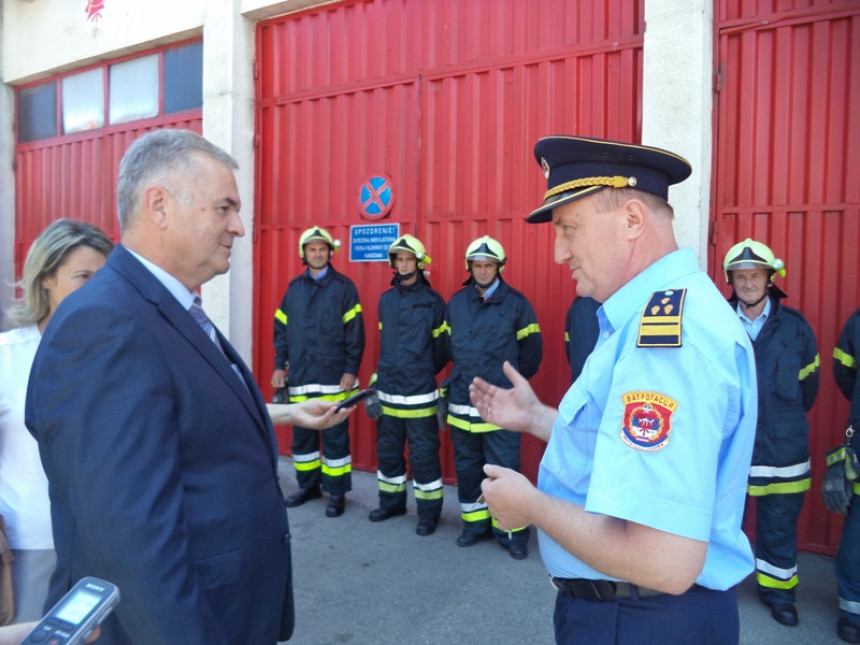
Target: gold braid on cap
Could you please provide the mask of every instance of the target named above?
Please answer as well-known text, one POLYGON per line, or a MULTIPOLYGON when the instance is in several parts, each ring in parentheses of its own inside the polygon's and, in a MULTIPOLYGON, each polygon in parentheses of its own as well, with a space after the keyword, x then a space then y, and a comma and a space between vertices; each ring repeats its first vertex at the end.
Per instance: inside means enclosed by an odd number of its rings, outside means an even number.
POLYGON ((614 188, 635 187, 638 180, 634 177, 612 176, 603 176, 601 177, 588 177, 570 181, 559 185, 547 191, 544 197, 545 201, 558 194, 575 189, 589 187, 605 186, 614 188))

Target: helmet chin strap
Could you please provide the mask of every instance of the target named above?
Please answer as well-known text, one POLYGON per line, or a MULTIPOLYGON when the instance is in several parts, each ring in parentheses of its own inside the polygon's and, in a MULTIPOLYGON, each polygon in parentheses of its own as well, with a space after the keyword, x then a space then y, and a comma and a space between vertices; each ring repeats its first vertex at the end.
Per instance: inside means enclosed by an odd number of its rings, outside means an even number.
POLYGON ((755 307, 762 302, 769 296, 767 288, 762 296, 754 302, 750 303, 742 299, 738 295, 738 298, 742 304, 749 308, 755 307))
POLYGON ((485 283, 481 283, 473 274, 473 279, 475 283, 479 288, 484 290, 489 288, 495 282, 498 275, 494 276, 489 282, 485 283))
POLYGON ((417 274, 417 270, 411 272, 407 274, 402 274, 395 270, 394 275, 394 284, 398 284, 405 280, 409 280, 417 274))

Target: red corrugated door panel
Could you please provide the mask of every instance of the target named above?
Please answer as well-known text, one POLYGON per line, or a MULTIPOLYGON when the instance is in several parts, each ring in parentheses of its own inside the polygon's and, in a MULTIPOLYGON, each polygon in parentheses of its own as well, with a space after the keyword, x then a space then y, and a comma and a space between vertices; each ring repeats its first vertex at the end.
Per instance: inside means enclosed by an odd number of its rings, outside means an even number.
POLYGON ((29 245, 47 225, 63 216, 81 220, 98 226, 115 241, 119 241, 119 228, 116 216, 116 181, 120 160, 131 142, 146 131, 158 128, 183 128, 202 133, 202 117, 199 112, 195 114, 186 114, 180 119, 173 117, 147 120, 144 126, 139 122, 74 135, 17 145, 15 151, 15 188, 16 192, 15 235, 15 261, 16 277, 20 275, 29 245))
MULTIPOLYGON (((643 12, 641 3, 592 1, 540 0, 378 0, 338 3, 261 23, 258 27, 259 74, 258 87, 258 179, 255 260, 255 369, 259 382, 267 385, 273 365, 272 317, 289 280, 302 270, 296 247, 300 231, 312 224, 325 225, 345 241, 349 225, 367 223, 357 208, 360 182, 370 173, 381 172, 390 177, 397 193, 393 209, 381 222, 398 224, 424 241, 433 260, 430 279, 446 300, 467 276, 462 256, 470 240, 487 233, 504 244, 509 260, 504 277, 533 301, 545 339, 545 359, 533 385, 547 401, 558 402, 570 381, 563 350, 564 317, 575 292, 568 271, 552 263, 552 231, 550 226, 525 226, 524 216, 540 202, 546 184, 531 152, 536 139, 547 134, 568 133, 640 140, 643 12)), ((376 304, 389 283, 390 270, 385 263, 356 263, 341 253, 334 263, 359 285, 369 341, 359 376, 365 384, 375 366, 378 344, 376 304)), ((374 426, 360 409, 351 423, 354 468, 376 470, 374 426)), ((523 449, 523 471, 534 478, 544 444, 526 437, 523 449)), ((455 480, 449 439, 443 435, 444 478, 455 480)), ((289 428, 278 428, 281 451, 289 450, 289 428)))
POLYGON ((854 2, 810 2, 779 13, 764 13, 740 6, 748 3, 721 2, 717 60, 720 81, 716 139, 716 171, 714 183, 711 271, 716 283, 724 285, 722 262, 731 245, 747 237, 767 243, 786 264, 787 276, 776 280, 789 295, 784 304, 801 310, 815 331, 821 360, 821 388, 809 416, 813 479, 798 526, 801 549, 833 554, 838 544, 841 519, 824 508, 819 491, 824 470, 824 453, 841 440, 847 416, 847 403, 838 391, 831 375, 832 352, 841 326, 860 301, 856 251, 860 242, 860 187, 855 179, 860 173, 860 112, 852 108, 860 98, 860 7, 854 2))

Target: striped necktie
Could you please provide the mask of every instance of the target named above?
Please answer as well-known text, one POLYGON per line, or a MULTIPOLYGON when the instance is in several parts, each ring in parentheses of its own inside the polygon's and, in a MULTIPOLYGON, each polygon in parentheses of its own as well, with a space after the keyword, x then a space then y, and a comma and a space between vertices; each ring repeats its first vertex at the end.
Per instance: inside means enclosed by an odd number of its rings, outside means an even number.
POLYGON ((226 355, 216 333, 214 326, 205 313, 202 308, 202 301, 199 296, 195 296, 192 306, 188 310, 192 317, 201 327, 211 340, 218 348, 221 353, 226 357, 226 355))
POLYGON ((238 365, 231 360, 227 356, 215 330, 214 326, 205 313, 202 308, 202 300, 199 296, 195 296, 192 306, 188 310, 193 319, 198 323, 230 365, 231 368, 246 389, 250 392, 250 389, 238 365))

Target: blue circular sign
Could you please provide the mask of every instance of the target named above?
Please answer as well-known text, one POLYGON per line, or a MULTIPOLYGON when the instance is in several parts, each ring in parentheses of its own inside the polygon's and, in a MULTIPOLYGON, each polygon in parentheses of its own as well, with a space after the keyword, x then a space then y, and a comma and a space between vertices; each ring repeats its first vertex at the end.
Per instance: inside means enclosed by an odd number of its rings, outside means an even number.
POLYGON ((379 219, 385 216, 390 212, 394 202, 394 193, 391 180, 386 174, 377 173, 369 176, 362 182, 359 193, 359 209, 362 215, 369 219, 379 219))

